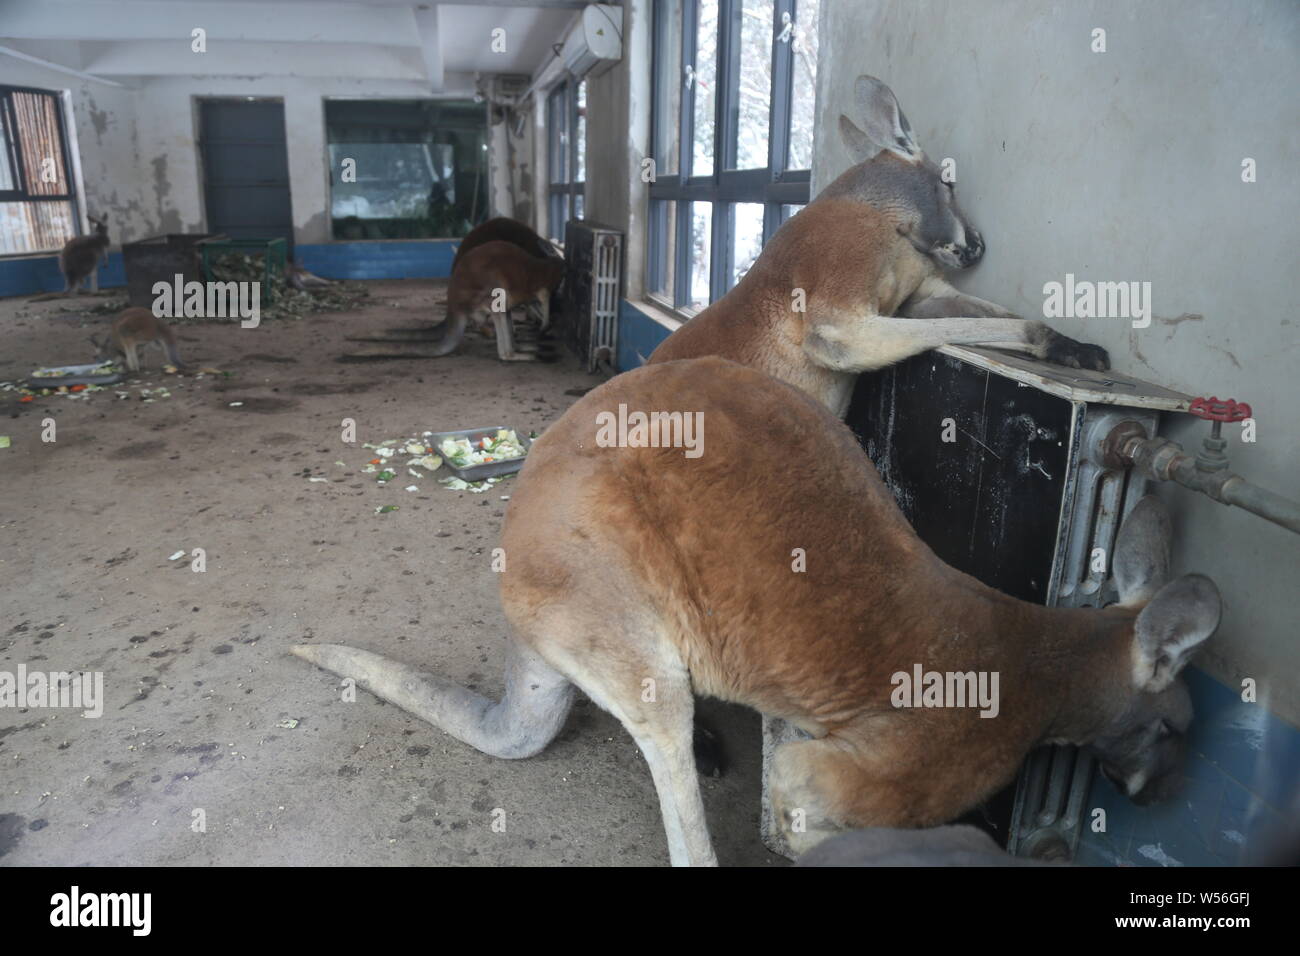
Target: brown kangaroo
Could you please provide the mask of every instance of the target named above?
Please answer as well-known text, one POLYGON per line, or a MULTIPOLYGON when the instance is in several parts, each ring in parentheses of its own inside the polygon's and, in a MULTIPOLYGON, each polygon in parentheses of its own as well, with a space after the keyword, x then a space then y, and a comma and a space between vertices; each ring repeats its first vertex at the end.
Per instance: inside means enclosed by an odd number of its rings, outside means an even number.
POLYGON ((777 818, 796 853, 845 827, 924 827, 954 819, 1009 782, 1029 750, 1047 742, 1070 742, 1095 751, 1104 771, 1138 802, 1163 796, 1175 780, 1192 707, 1179 671, 1218 624, 1221 600, 1211 580, 1192 574, 1168 582, 1168 521, 1154 498, 1144 498, 1125 521, 1111 561, 1123 603, 1103 610, 1050 608, 1011 598, 944 564, 918 539, 849 429, 807 394, 757 371, 716 357, 651 365, 619 375, 580 400, 534 444, 511 498, 501 538, 508 564, 500 579, 503 608, 513 634, 500 703, 366 651, 336 645, 296 646, 293 653, 360 684, 488 754, 515 759, 538 753, 560 731, 576 686, 620 720, 643 751, 658 790, 671 859, 676 864, 714 864, 692 749, 694 693, 738 702, 793 723, 812 738, 783 744, 775 754, 771 786, 777 818), (958 676, 948 687, 993 687, 989 707, 930 706, 898 691, 916 670, 958 676), (627 412, 679 414, 676 433, 663 419, 629 430, 622 447, 609 447, 609 421, 627 412), (697 447, 689 448, 681 415, 697 414, 697 447))
POLYGON ((168 326, 148 309, 141 307, 130 307, 114 318, 107 341, 92 335, 91 340, 97 347, 100 361, 110 360, 119 355, 124 356, 128 369, 133 372, 140 371, 140 360, 137 350, 147 345, 156 344, 165 352, 169 363, 178 368, 184 368, 174 335, 168 326))
MULTIPOLYGON (((447 312, 443 336, 433 347, 432 353, 435 357, 449 354, 458 347, 470 322, 482 329, 490 320, 494 327, 499 357, 504 361, 536 361, 538 352, 522 350, 515 345, 510 309, 532 302, 541 302, 544 315, 548 313, 550 296, 564 276, 564 260, 553 257, 544 259, 533 256, 513 243, 496 240, 478 246, 467 253, 454 268, 447 294, 447 312)), ((542 332, 549 322, 543 321, 542 332)))
POLYGON ((524 223, 507 217, 496 217, 485 222, 476 227, 459 242, 452 264, 452 275, 465 254, 483 244, 494 241, 503 241, 512 243, 536 258, 560 258, 555 247, 524 223))
POLYGON ((960 292, 943 279, 942 269, 965 269, 981 259, 985 242, 957 205, 954 187, 920 149, 892 91, 875 77, 860 76, 856 82, 856 102, 865 131, 841 115, 840 134, 858 161, 776 232, 752 267, 731 291, 680 327, 651 354, 651 363, 715 354, 763 370, 810 393, 842 417, 847 410, 856 376, 946 344, 977 345, 1010 349, 1063 365, 1102 370, 1110 367, 1106 350, 1065 337, 1038 320, 1024 320, 998 305, 960 292))
POLYGON ((75 237, 67 241, 59 256, 59 267, 65 279, 65 287, 64 294, 74 294, 82 283, 92 276, 101 258, 106 266, 108 259, 109 239, 107 229, 107 215, 100 219, 87 215, 95 230, 92 235, 75 237))

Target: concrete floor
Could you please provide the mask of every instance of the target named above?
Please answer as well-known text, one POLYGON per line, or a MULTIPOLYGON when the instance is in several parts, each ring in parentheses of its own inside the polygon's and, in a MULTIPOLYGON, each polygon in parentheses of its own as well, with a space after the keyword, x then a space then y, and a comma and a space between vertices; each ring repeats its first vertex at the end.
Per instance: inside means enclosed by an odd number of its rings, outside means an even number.
MULTIPOLYGON (((668 862, 657 801, 643 758, 617 722, 584 699, 560 736, 541 756, 513 763, 489 758, 359 690, 355 703, 343 702, 334 679, 286 653, 300 640, 352 643, 423 666, 496 696, 506 629, 490 564, 511 484, 479 496, 404 476, 382 488, 358 470, 371 455, 359 443, 496 422, 541 431, 577 399, 563 392, 596 382, 571 358, 554 365, 502 365, 490 342, 473 338, 457 357, 357 365, 336 363, 346 333, 429 320, 440 282, 373 282, 365 308, 247 329, 211 323, 176 327, 186 361, 234 373, 228 377, 162 375, 151 350, 140 387, 167 385, 171 398, 119 400, 112 389, 76 401, 54 396, 20 404, 17 392, 0 392, 0 432, 13 440, 0 456, 0 670, 103 671, 106 703, 98 720, 70 710, 0 708, 0 865, 278 865, 291 864, 642 865, 668 862), (198 574, 170 554, 205 548, 208 570, 198 574), (339 440, 343 418, 357 421, 357 446, 339 440), (43 418, 57 423, 57 442, 40 442, 43 418), (494 808, 505 809, 505 833, 491 830, 494 808), (391 501, 401 510, 377 516, 374 509, 391 501), (194 832, 198 809, 207 832, 194 832)), ((759 842, 759 721, 751 711, 705 702, 732 764, 725 778, 702 780, 717 852, 724 865, 781 865, 759 842)), ((109 318, 61 311, 104 298, 38 303, 0 299, 0 381, 17 380, 39 365, 89 361, 87 334, 104 330, 109 318)))

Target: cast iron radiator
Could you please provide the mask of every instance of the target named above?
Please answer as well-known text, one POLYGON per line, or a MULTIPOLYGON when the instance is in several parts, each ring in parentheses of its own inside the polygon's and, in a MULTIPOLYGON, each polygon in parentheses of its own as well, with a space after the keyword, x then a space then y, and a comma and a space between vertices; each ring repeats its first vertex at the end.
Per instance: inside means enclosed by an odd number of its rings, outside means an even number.
POLYGON ((622 256, 622 233, 589 221, 570 219, 565 228, 566 273, 561 295, 562 335, 568 347, 587 363, 588 371, 594 371, 603 364, 612 371, 616 360, 619 305, 621 298, 622 256))
MULTIPOLYGON (((846 419, 919 536, 947 563, 1012 596, 1054 606, 1103 607, 1117 600, 1108 565, 1098 572, 1090 558, 1095 547, 1111 555, 1121 520, 1145 492, 1145 481, 1125 470, 1104 465, 1098 445, 1123 420, 1137 421, 1156 435, 1161 411, 1187 411, 1191 397, 1117 374, 1066 369, 996 350, 948 346, 859 379, 846 419)), ((1093 771, 1092 758, 1072 747, 1044 747, 1029 756, 1015 784, 967 822, 980 824, 1014 855, 1069 859, 1077 846, 1093 771)), ((762 822, 764 843, 775 852, 791 855, 772 818, 767 789, 768 770, 775 745, 802 735, 783 721, 763 720, 764 784, 762 822)))

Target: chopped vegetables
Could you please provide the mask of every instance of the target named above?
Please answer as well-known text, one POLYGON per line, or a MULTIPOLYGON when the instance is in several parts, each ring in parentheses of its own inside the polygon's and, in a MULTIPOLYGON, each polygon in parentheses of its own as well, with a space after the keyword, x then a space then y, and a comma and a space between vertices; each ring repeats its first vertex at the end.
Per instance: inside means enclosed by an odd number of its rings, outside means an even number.
POLYGON ((468 467, 503 460, 519 458, 525 456, 525 451, 514 430, 499 429, 495 436, 485 437, 479 440, 477 447, 466 438, 456 439, 444 439, 439 450, 447 460, 457 467, 468 467))
POLYGON ((502 481, 504 477, 493 477, 477 482, 469 482, 457 477, 441 479, 440 483, 445 485, 449 490, 458 491, 468 491, 476 494, 485 492, 493 485, 502 481))

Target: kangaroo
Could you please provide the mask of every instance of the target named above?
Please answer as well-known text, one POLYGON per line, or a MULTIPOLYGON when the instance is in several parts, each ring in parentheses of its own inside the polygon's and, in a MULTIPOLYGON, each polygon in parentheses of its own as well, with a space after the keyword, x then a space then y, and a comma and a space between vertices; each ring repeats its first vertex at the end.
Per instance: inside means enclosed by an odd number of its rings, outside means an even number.
POLYGON ((509 310, 519 305, 540 301, 545 314, 553 290, 564 277, 564 260, 554 257, 543 259, 532 255, 510 242, 495 240, 478 246, 465 254, 453 271, 447 295, 447 315, 442 339, 434 345, 431 354, 435 357, 450 354, 460 345, 469 321, 481 329, 490 321, 494 327, 499 357, 504 361, 533 361, 539 358, 538 352, 517 349, 509 310))
POLYGON ((958 206, 954 187, 920 149, 892 91, 874 76, 859 76, 854 90, 863 130, 842 114, 839 122, 842 139, 858 161, 777 231, 748 272, 731 291, 673 332, 650 356, 650 363, 715 354, 757 368, 807 391, 843 418, 847 411, 856 377, 945 344, 976 345, 1011 349, 1059 364, 1101 371, 1110 367, 1106 350, 1070 339, 1037 320, 1024 320, 998 305, 960 292, 943 277, 943 270, 968 268, 983 257, 985 241, 958 206))
POLYGON ((109 241, 107 229, 107 215, 100 219, 88 216, 95 230, 92 235, 75 237, 67 241, 59 256, 59 267, 65 279, 64 295, 75 293, 83 282, 93 275, 100 259, 107 265, 109 241))
MULTIPOLYGON (((452 276, 464 255, 481 245, 493 241, 503 241, 512 243, 531 255, 543 259, 563 259, 552 243, 538 234, 525 224, 507 217, 495 217, 476 227, 458 244, 452 266, 452 276)), ((543 332, 550 326, 549 298, 544 306, 537 302, 526 304, 526 310, 543 332)))
POLYGON ((501 241, 512 243, 536 258, 560 258, 552 244, 523 223, 507 217, 497 217, 487 221, 476 227, 458 243, 451 270, 453 275, 463 256, 475 248, 488 242, 501 241))
POLYGON ((91 342, 97 346, 99 360, 108 361, 119 355, 124 356, 128 369, 133 372, 140 372, 140 363, 137 351, 142 346, 156 344, 165 352, 169 363, 178 368, 184 368, 174 335, 168 326, 148 309, 141 307, 131 307, 120 313, 113 321, 108 339, 103 340, 91 335, 91 342))
POLYGON ((1144 498, 1124 522, 1111 562, 1123 603, 1104 609, 1048 608, 1009 597, 946 565, 917 537, 848 427, 806 393, 746 366, 710 357, 650 365, 624 373, 583 397, 534 443, 508 506, 501 539, 509 564, 500 577, 502 605, 512 633, 500 703, 370 652, 334 645, 295 646, 296 655, 346 677, 490 755, 520 759, 540 752, 561 730, 576 686, 620 720, 643 751, 658 792, 672 863, 714 864, 692 749, 694 694, 718 697, 785 719, 812 736, 781 745, 774 756, 771 789, 779 825, 798 854, 840 829, 873 826, 924 827, 955 819, 1009 782, 1031 748, 1064 741, 1092 749, 1106 774, 1139 803, 1166 795, 1178 775, 1181 745, 1193 713, 1179 672, 1220 620, 1220 596, 1210 579, 1190 574, 1168 582, 1168 520, 1154 498, 1144 498), (996 676, 995 717, 969 707, 897 707, 898 678, 919 668, 944 674, 996 676), (608 447, 614 410, 694 410, 702 417, 696 458, 670 443, 665 419, 636 434, 629 415, 626 447, 608 447), (795 549, 803 549, 804 571, 793 570, 795 549))
POLYGON ((291 287, 300 291, 304 291, 314 288, 323 288, 333 285, 332 281, 318 276, 306 269, 294 258, 288 258, 286 266, 285 282, 291 287))

